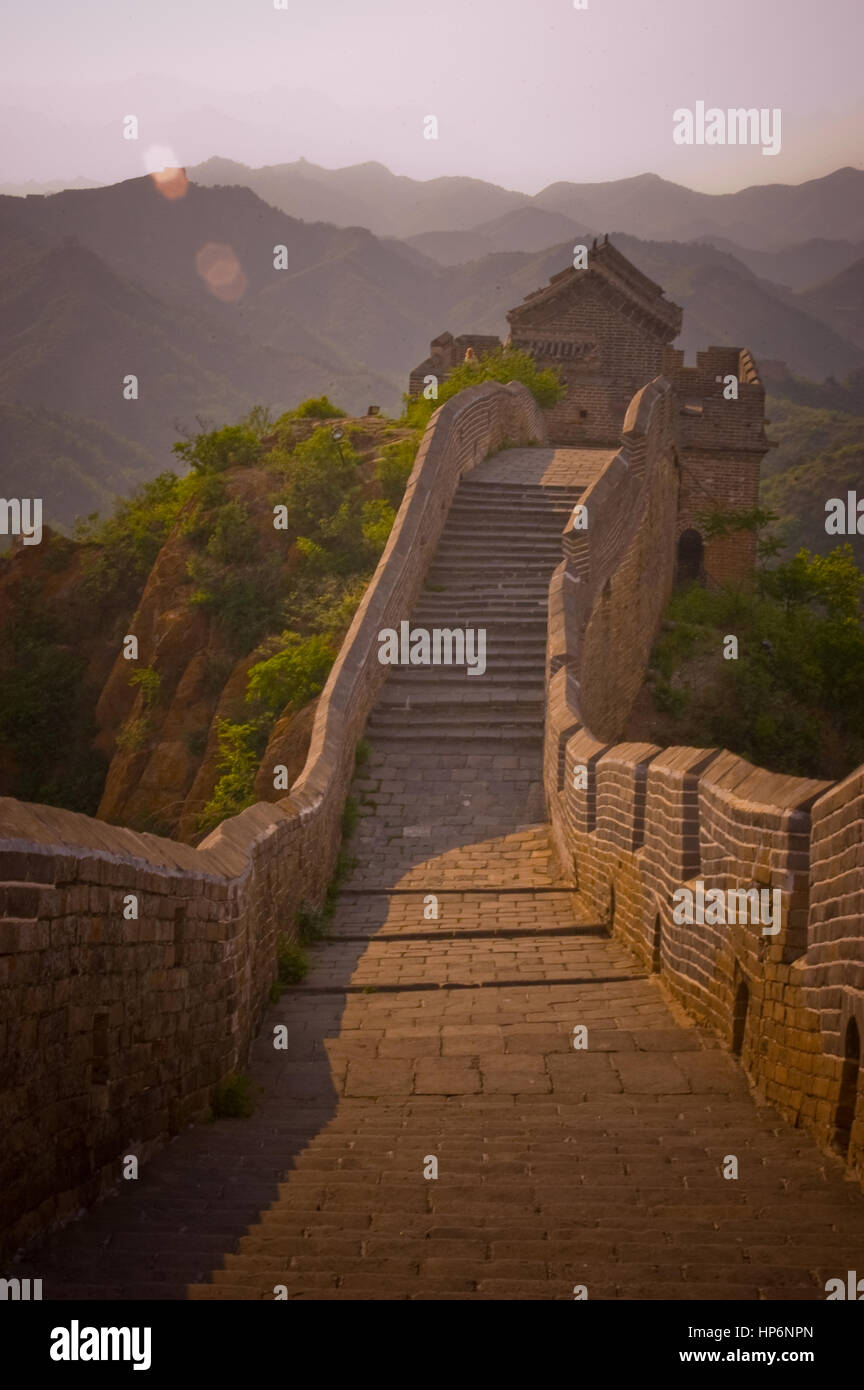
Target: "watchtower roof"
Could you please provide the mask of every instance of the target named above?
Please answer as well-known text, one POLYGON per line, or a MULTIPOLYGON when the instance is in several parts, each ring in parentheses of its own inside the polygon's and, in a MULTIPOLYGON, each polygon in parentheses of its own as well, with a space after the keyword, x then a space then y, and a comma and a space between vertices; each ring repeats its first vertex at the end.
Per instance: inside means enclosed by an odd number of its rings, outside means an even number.
POLYGON ((648 319, 665 341, 680 332, 683 310, 666 298, 663 289, 640 271, 606 239, 601 244, 596 241, 588 250, 588 270, 569 267, 552 276, 548 284, 526 296, 522 304, 507 312, 508 323, 517 327, 525 316, 533 319, 538 308, 547 304, 551 307, 558 298, 565 296, 588 276, 597 278, 648 319))

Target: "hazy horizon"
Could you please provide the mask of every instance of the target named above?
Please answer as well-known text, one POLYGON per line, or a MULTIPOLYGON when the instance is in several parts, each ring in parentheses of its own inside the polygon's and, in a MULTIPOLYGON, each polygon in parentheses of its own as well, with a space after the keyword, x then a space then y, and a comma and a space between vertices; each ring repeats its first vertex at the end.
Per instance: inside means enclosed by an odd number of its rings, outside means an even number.
POLYGON ((114 182, 145 173, 148 152, 159 149, 186 167, 220 156, 255 167, 304 159, 330 169, 377 161, 396 174, 426 180, 445 175, 479 178, 530 195, 555 181, 609 182, 650 172, 700 192, 721 193, 756 184, 798 184, 845 166, 864 168, 861 136, 864 129, 858 58, 864 25, 857 0, 827 0, 817 9, 804 0, 729 0, 721 9, 703 0, 592 0, 580 11, 568 0, 472 0, 440 0, 434 15, 404 9, 394 0, 371 0, 360 14, 345 0, 277 11, 269 0, 252 9, 236 0, 192 0, 179 12, 161 0, 120 20, 108 0, 92 0, 74 9, 51 0, 36 9, 11 0, 4 19, 1 183, 114 182), (780 152, 766 156, 758 145, 675 145, 672 113, 702 102, 723 109, 743 107, 783 112, 780 152), (139 140, 123 140, 122 121, 129 114, 139 119, 139 140), (424 139, 424 120, 434 114, 439 138, 424 139))

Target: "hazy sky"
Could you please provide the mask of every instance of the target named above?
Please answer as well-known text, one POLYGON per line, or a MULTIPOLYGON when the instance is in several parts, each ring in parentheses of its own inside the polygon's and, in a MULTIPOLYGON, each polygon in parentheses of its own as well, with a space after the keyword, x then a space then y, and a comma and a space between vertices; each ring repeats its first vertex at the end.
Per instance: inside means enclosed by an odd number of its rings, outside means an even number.
POLYGON ((720 192, 759 182, 799 182, 846 164, 864 168, 864 109, 860 83, 864 0, 588 0, 584 11, 569 0, 289 0, 284 11, 264 0, 3 0, 0 115, 0 183, 87 177, 104 182, 140 174, 148 146, 168 147, 184 165, 218 154, 256 165, 305 158, 331 167, 374 159, 413 177, 468 174, 531 193, 556 180, 607 180, 650 171, 703 190, 720 192), (764 156, 759 148, 674 145, 672 112, 704 100, 708 106, 781 108, 783 145, 778 156, 764 156), (139 142, 121 139, 122 118, 133 113, 140 119, 139 142), (438 117, 439 139, 423 139, 425 116, 438 117))

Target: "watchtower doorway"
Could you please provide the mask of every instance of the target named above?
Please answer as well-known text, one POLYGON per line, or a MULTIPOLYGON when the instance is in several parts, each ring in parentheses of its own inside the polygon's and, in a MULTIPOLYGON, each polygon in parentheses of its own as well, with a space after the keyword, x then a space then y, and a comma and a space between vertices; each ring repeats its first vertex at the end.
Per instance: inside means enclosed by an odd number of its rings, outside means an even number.
POLYGON ((704 546, 701 534, 692 528, 683 532, 678 541, 677 554, 676 583, 682 586, 700 581, 703 575, 704 557, 704 546))

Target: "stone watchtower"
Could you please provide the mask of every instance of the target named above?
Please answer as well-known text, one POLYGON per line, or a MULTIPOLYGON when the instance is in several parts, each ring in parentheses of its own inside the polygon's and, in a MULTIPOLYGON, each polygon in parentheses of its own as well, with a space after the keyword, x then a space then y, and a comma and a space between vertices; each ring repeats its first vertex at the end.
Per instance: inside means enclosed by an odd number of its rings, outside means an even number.
POLYGON ((637 390, 661 373, 664 349, 680 332, 683 311, 664 297, 663 290, 646 277, 608 242, 590 248, 587 269, 565 269, 508 313, 511 346, 529 352, 541 367, 559 367, 567 389, 564 399, 548 413, 550 439, 566 444, 605 445, 618 443, 627 406, 637 390))
POLYGON ((714 582, 726 582, 745 577, 754 567, 756 556, 756 534, 751 531, 732 532, 727 536, 705 542, 698 519, 708 511, 747 511, 758 507, 761 460, 771 446, 765 434, 765 390, 751 355, 745 348, 712 347, 697 353, 696 367, 684 367, 684 352, 668 347, 663 358, 663 374, 672 384, 679 399, 679 459, 681 471, 678 512, 678 568, 681 579, 703 576, 714 582))
MULTIPOLYGON (((684 366, 684 353, 670 346, 682 328, 682 309, 665 298, 664 292, 606 240, 589 248, 584 269, 566 268, 507 314, 510 330, 509 346, 528 352, 540 367, 558 367, 566 389, 563 399, 547 413, 549 440, 563 445, 618 446, 626 410, 635 393, 661 374, 671 382, 679 401, 678 459, 680 478, 677 535, 679 578, 719 582, 744 579, 753 571, 756 536, 746 530, 707 542, 699 518, 713 511, 747 511, 757 507, 761 461, 770 446, 764 431, 764 388, 749 352, 737 347, 712 347, 698 354, 696 367, 684 366)), ((500 344, 496 338, 445 333, 432 342, 430 357, 411 373, 409 392, 421 395, 426 375, 435 375, 440 382, 462 360, 469 345, 479 356, 500 344)))

